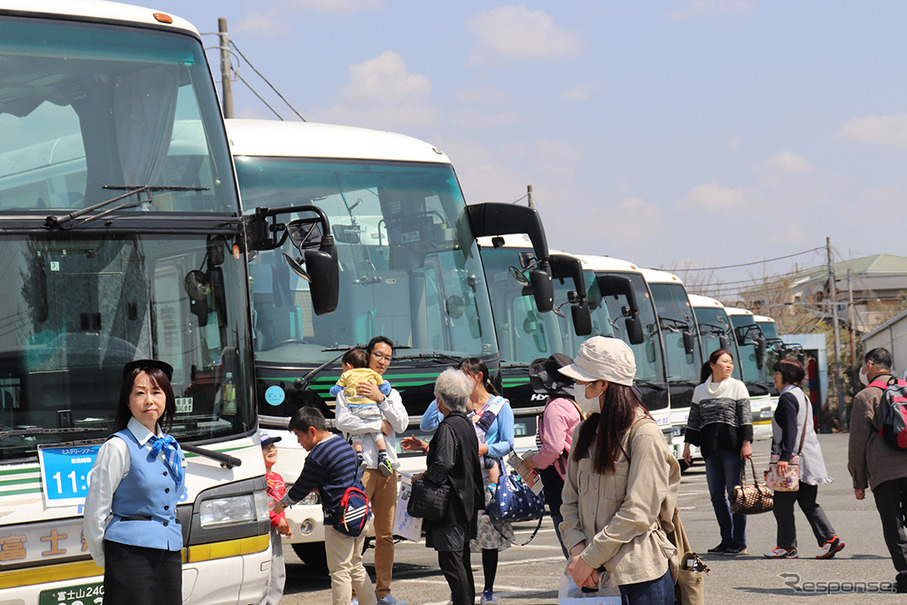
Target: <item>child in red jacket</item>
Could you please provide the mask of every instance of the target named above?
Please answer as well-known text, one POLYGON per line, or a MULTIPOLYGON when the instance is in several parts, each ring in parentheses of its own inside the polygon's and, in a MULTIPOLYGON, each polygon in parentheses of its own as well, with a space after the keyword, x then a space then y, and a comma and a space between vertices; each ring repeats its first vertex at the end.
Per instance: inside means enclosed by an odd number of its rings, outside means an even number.
POLYGON ((282 476, 272 470, 277 460, 277 451, 276 442, 281 440, 281 436, 271 437, 266 432, 260 432, 260 438, 263 456, 266 468, 267 492, 269 499, 271 530, 271 544, 272 550, 271 573, 268 587, 259 605, 277 605, 281 599, 285 583, 286 575, 282 541, 280 535, 282 534, 288 538, 292 538, 292 533, 286 520, 284 510, 277 514, 273 510, 273 503, 281 500, 286 495, 286 486, 282 476))

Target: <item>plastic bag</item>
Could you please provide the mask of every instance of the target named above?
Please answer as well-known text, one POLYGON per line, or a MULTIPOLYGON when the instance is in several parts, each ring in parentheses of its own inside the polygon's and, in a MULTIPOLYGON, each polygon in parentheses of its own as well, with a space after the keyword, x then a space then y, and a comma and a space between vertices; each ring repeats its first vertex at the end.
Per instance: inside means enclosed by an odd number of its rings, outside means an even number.
POLYGON ((600 582, 598 591, 590 591, 577 586, 570 575, 566 573, 562 576, 558 593, 558 605, 621 605, 620 589, 610 581, 610 574, 606 571, 600 570, 600 582))

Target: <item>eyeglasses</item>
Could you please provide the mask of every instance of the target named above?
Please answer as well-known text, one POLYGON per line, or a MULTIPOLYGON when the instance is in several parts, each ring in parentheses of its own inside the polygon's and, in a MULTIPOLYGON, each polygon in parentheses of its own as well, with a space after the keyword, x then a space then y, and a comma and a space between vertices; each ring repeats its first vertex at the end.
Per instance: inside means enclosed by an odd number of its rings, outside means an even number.
POLYGON ((389 362, 392 360, 392 356, 377 352, 372 351, 371 355, 379 359, 384 360, 389 362))

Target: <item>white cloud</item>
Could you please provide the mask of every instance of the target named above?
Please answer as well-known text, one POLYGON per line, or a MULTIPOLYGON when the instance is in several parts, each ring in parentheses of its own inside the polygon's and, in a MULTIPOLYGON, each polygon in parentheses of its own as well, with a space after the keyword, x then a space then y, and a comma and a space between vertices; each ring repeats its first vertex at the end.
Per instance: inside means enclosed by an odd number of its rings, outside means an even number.
POLYGON ((345 100, 387 103, 425 98, 430 94, 431 86, 429 78, 423 75, 407 72, 404 60, 400 55, 392 51, 385 51, 377 57, 349 67, 350 82, 340 93, 345 100))
POLYGON ((497 106, 503 105, 511 103, 513 99, 513 95, 509 92, 500 88, 490 87, 477 87, 458 90, 456 93, 456 98, 459 103, 480 105, 497 106))
POLYGON ((724 187, 715 182, 696 185, 688 194, 677 203, 677 207, 681 209, 726 210, 730 211, 738 208, 744 204, 746 197, 743 190, 724 187))
POLYGON ((769 158, 763 163, 763 168, 772 172, 788 175, 799 175, 811 173, 813 169, 812 165, 805 157, 786 151, 769 158))
POLYGON ((537 151, 535 155, 539 171, 543 174, 558 177, 570 177, 579 173, 580 165, 585 156, 583 149, 579 146, 566 141, 548 140, 540 140, 536 145, 537 151))
POLYGON ((835 136, 840 140, 851 141, 879 145, 902 150, 907 148, 907 115, 876 116, 869 116, 853 118, 844 124, 835 136))
POLYGON ((264 37, 271 37, 282 36, 286 34, 290 31, 290 27, 289 23, 273 13, 265 13, 255 12, 249 14, 240 21, 235 28, 235 32, 245 32, 255 34, 264 37))
POLYGON ((740 14, 750 12, 753 8, 753 0, 692 0, 683 7, 668 14, 668 18, 673 21, 681 21, 698 17, 709 17, 718 15, 735 14, 740 14))
POLYGON ((518 123, 523 119, 518 113, 508 110, 493 112, 486 112, 476 109, 465 109, 455 113, 453 117, 454 121, 464 126, 472 128, 497 128, 518 123))
POLYGON ((563 100, 568 101, 582 101, 587 100, 600 90, 605 86, 604 82, 598 81, 585 83, 573 88, 566 90, 562 96, 563 100))
POLYGON ((489 55, 520 59, 541 59, 575 55, 579 49, 579 35, 562 29, 555 24, 554 19, 543 10, 532 11, 521 5, 519 6, 500 6, 470 20, 468 26, 477 39, 477 45, 473 53, 473 60, 478 61, 489 55))
POLYGON ((742 144, 741 140, 737 137, 731 137, 728 141, 727 145, 729 151, 735 151, 740 148, 742 144))

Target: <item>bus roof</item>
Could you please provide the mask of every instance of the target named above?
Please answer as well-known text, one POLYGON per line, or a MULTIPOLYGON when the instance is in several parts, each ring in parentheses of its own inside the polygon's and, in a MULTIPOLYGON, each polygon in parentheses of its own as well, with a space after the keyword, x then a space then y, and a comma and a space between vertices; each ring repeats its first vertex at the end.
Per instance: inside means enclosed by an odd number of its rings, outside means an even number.
POLYGON ((695 308, 707 308, 712 307, 725 309, 725 307, 721 302, 716 299, 696 294, 687 294, 691 304, 695 308))
POLYGON ((189 22, 179 17, 149 8, 101 0, 47 0, 39 2, 35 0, 0 0, 0 13, 39 14, 70 16, 77 18, 129 22, 139 24, 185 30, 199 36, 197 29, 189 22), (162 15, 170 18, 172 23, 159 19, 154 15, 162 15))
POLYGON ((229 119, 225 121, 233 156, 287 157, 403 161, 442 163, 449 164, 450 160, 443 152, 428 143, 402 134, 349 126, 304 122, 295 122, 271 120, 229 119))
POLYGON ((746 315, 753 316, 753 313, 749 310, 731 306, 726 306, 725 309, 729 316, 740 315, 746 315))
POLYGON ((586 255, 573 255, 580 259, 583 270, 602 271, 617 271, 624 272, 641 273, 639 266, 625 260, 606 256, 586 255))
POLYGON ((760 315, 754 315, 753 319, 757 322, 768 323, 776 323, 774 319, 768 316, 760 315))
POLYGON ((683 284, 682 280, 674 274, 664 271, 655 269, 645 268, 641 270, 644 277, 648 283, 676 283, 683 284))

